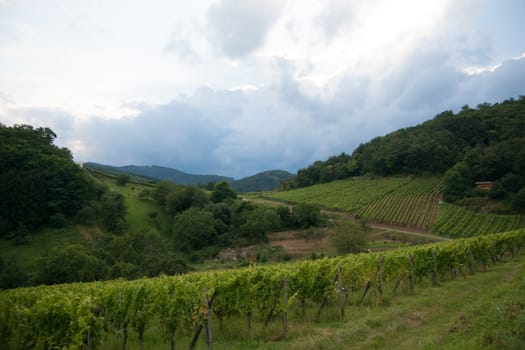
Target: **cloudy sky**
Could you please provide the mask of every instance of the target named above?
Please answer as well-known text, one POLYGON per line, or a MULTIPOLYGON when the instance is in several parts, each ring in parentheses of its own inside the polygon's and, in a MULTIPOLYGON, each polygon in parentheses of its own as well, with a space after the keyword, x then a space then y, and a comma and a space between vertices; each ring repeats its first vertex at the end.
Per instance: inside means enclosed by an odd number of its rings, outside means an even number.
POLYGON ((70 148, 76 160, 111 164, 164 165, 188 172, 226 175, 238 178, 271 169, 283 169, 293 172, 314 162, 342 152, 350 153, 360 143, 400 128, 417 124, 444 110, 457 110, 465 104, 493 103, 525 94, 525 1, 521 0, 211 0, 178 1, 167 0, 0 0, 0 123, 7 125, 24 123, 51 127, 58 135, 57 144, 70 148))

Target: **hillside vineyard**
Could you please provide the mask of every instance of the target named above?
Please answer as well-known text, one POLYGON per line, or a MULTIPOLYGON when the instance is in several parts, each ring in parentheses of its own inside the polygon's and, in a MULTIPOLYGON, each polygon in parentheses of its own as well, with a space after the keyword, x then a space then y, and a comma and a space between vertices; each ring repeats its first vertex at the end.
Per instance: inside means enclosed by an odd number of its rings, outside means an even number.
POLYGON ((273 313, 283 316, 283 331, 286 332, 286 316, 291 309, 307 305, 320 305, 318 316, 327 301, 336 302, 343 318, 345 302, 362 303, 366 297, 382 298, 387 283, 394 284, 394 292, 403 283, 405 291, 413 292, 416 282, 428 280, 435 284, 438 276, 450 275, 452 279, 459 273, 467 275, 501 261, 505 256, 512 257, 519 253, 525 244, 525 229, 505 233, 488 235, 442 243, 394 250, 386 252, 357 254, 334 258, 216 272, 207 272, 129 281, 122 280, 13 289, 0 293, 0 341, 6 349, 18 349, 27 344, 45 348, 99 348, 103 335, 122 335, 125 343, 129 328, 137 332, 141 346, 145 330, 157 321, 161 326, 163 336, 174 348, 176 331, 199 334, 213 313, 221 318, 249 315, 246 327, 250 327, 251 318, 266 318, 273 313), (349 297, 349 293, 356 294, 356 298, 349 297))

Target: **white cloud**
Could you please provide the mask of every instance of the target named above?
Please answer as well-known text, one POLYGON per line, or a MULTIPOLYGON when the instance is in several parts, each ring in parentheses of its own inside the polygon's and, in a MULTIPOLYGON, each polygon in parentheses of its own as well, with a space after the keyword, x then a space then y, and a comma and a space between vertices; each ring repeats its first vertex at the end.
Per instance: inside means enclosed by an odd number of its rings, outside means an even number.
POLYGON ((523 95, 525 90, 525 46, 517 37, 525 35, 525 27, 517 25, 522 19, 519 2, 506 0, 493 4, 484 0, 449 1, 383 0, 366 1, 316 0, 259 1, 229 0, 186 2, 155 0, 146 2, 122 1, 108 2, 71 1, 60 4, 45 2, 13 2, 0 12, 0 123, 24 122, 51 127, 58 135, 60 144, 71 148, 78 160, 123 164, 155 164, 172 166, 181 170, 239 176, 271 168, 283 168, 291 171, 342 151, 350 152, 360 143, 398 128, 416 124, 444 110, 523 95), (514 26, 516 33, 503 30, 508 22, 514 26))
POLYGON ((262 45, 271 26, 275 22, 279 16, 285 2, 278 0, 267 0, 263 1, 253 0, 220 0, 219 2, 211 6, 208 11, 209 29, 210 40, 215 44, 230 58, 240 58, 250 53, 262 45))

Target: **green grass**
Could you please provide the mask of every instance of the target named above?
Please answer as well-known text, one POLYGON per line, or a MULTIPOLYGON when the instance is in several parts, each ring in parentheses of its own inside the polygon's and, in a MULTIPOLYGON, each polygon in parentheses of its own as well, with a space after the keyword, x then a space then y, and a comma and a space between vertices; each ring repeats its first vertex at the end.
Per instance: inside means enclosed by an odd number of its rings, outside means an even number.
POLYGON ((161 209, 151 200, 147 200, 139 199, 139 193, 146 188, 151 189, 153 187, 135 183, 129 183, 124 186, 120 186, 116 184, 115 180, 107 178, 102 181, 107 184, 112 191, 120 193, 124 196, 127 209, 126 221, 127 225, 127 232, 131 233, 135 233, 153 230, 165 235, 169 230, 170 219, 166 213, 161 209), (157 217, 154 221, 147 215, 152 212, 157 212, 157 217))
MULTIPOLYGON (((35 271, 35 266, 38 262, 39 258, 46 254, 50 249, 63 245, 79 243, 80 244, 86 243, 86 239, 79 231, 75 225, 72 224, 63 228, 45 228, 37 231, 29 232, 30 240, 28 243, 21 245, 16 245, 13 240, 0 239, 0 257, 5 263, 14 258, 17 264, 23 272, 28 272, 35 271)), ((127 226, 127 232, 132 233, 136 233, 150 231, 157 231, 159 234, 166 235, 169 230, 170 218, 151 201, 138 199, 138 194, 145 188, 152 188, 146 185, 133 183, 129 183, 125 186, 118 186, 113 179, 105 177, 99 177, 98 179, 108 185, 111 190, 120 193, 124 195, 127 212, 126 218, 127 226), (156 220, 152 220, 148 215, 152 211, 158 212, 156 220)), ((88 228, 87 231, 97 230, 88 228)))
MULTIPOLYGON (((429 281, 424 281, 423 285, 417 284, 413 294, 400 292, 392 293, 392 284, 387 284, 382 302, 358 306, 355 302, 360 296, 360 291, 354 294, 352 305, 346 306, 344 321, 340 320, 336 308, 330 305, 323 311, 320 321, 312 321, 318 306, 311 306, 306 309, 306 318, 298 310, 290 311, 288 333, 283 335, 280 317, 273 321, 265 328, 262 320, 254 320, 251 331, 247 329, 246 315, 224 320, 221 325, 218 319, 213 318, 213 348, 218 349, 284 349, 288 350, 311 349, 524 349, 525 343, 525 255, 516 259, 489 268, 488 272, 476 274, 465 279, 461 276, 454 280, 441 280, 439 286, 431 287, 429 281)), ((168 346, 158 335, 159 325, 154 325, 146 332, 145 349, 164 349, 168 346)), ((192 334, 178 334, 176 349, 188 348, 192 334)), ((128 349, 137 349, 137 334, 131 331, 128 349)), ((103 345, 104 349, 116 349, 114 337, 108 337, 103 345)), ((203 333, 197 344, 197 349, 207 349, 203 333)))
POLYGON ((30 233, 31 239, 29 243, 21 245, 15 245, 12 240, 0 239, 0 256, 4 262, 14 258, 23 271, 30 271, 34 270, 34 266, 39 258, 52 248, 65 244, 82 243, 86 241, 74 226, 69 226, 64 228, 58 229, 47 228, 30 233))

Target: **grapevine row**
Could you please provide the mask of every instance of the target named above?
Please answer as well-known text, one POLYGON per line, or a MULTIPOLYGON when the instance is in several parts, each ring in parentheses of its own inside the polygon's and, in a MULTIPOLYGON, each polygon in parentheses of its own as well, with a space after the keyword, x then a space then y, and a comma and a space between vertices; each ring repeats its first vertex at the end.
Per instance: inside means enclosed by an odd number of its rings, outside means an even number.
POLYGON ((431 275, 434 281, 436 275, 468 269, 472 271, 474 264, 482 264, 485 268, 490 261, 496 262, 504 253, 509 252, 514 256, 525 244, 525 230, 489 235, 442 243, 394 250, 388 252, 357 254, 334 258, 216 272, 205 272, 176 276, 127 281, 123 280, 23 288, 0 292, 0 342, 5 349, 18 349, 27 347, 96 349, 104 334, 116 334, 125 345, 130 329, 138 334, 140 348, 144 332, 154 321, 160 324, 164 339, 174 347, 176 334, 189 334, 203 325, 213 305, 213 313, 219 318, 249 315, 260 318, 273 313, 284 313, 295 304, 324 304, 327 299, 334 299, 343 290, 366 291, 376 286, 381 291, 382 282, 398 281, 396 285, 403 279, 412 281, 431 275), (284 284, 290 299, 280 297, 284 284))
POLYGON ((329 183, 316 185, 306 188, 268 194, 268 198, 281 200, 293 203, 298 203, 311 204, 327 208, 352 212, 356 211, 402 186, 410 182, 412 178, 406 177, 393 177, 391 178, 383 178, 373 179, 363 178, 335 181, 329 183))
POLYGON ((441 192, 442 184, 441 179, 431 178, 429 179, 415 179, 391 193, 371 203, 357 212, 357 216, 363 219, 377 221, 385 223, 396 224, 429 229, 436 214, 441 192))
POLYGON ((447 203, 441 203, 439 208, 438 217, 431 230, 437 234, 446 235, 452 237, 467 237, 492 233, 503 232, 517 229, 525 227, 525 215, 509 215, 481 214, 447 203))

